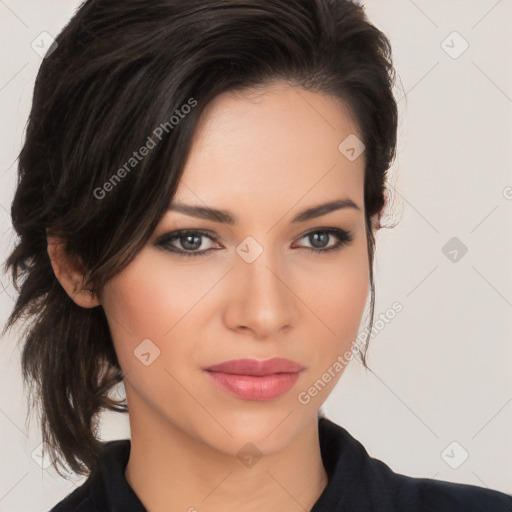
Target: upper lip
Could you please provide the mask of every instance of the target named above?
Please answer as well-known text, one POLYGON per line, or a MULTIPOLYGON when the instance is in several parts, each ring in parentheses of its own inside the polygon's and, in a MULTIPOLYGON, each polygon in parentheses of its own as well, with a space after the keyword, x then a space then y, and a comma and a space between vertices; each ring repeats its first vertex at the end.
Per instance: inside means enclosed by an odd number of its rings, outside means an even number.
POLYGON ((265 361, 261 361, 253 359, 245 359, 231 360, 227 361, 207 367, 205 370, 210 371, 244 375, 262 376, 280 373, 294 373, 304 369, 304 366, 291 360, 280 358, 273 358, 265 361))

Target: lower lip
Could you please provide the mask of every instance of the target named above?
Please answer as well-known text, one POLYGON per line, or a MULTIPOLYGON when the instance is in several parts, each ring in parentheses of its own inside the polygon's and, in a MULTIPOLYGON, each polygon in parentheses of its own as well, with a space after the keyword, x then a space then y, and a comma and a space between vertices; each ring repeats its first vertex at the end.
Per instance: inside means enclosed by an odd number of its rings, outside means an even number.
POLYGON ((300 372, 288 373, 281 373, 263 376, 259 376, 241 375, 209 371, 205 372, 214 383, 222 389, 234 395, 247 400, 270 400, 278 397, 292 388, 299 377, 300 372))

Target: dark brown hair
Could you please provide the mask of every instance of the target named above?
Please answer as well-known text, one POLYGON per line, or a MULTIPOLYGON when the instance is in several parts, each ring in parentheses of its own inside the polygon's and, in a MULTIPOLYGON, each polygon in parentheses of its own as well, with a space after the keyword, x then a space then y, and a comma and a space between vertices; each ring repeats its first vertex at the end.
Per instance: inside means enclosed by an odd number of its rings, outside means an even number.
POLYGON ((350 0, 90 0, 84 2, 56 39, 57 46, 44 59, 37 76, 24 145, 19 156, 18 183, 11 209, 12 223, 20 239, 5 263, 19 294, 4 331, 21 318, 30 319, 22 335, 22 376, 40 408, 42 434, 59 475, 60 454, 73 472, 86 475, 97 463, 101 448, 98 436, 98 414, 103 409, 127 412, 126 402, 112 399, 110 390, 123 379, 103 307, 81 308, 68 296, 53 272, 47 249, 47 234, 62 238, 68 254, 84 265, 91 292, 100 296, 103 285, 126 267, 150 237, 176 191, 199 116, 209 101, 222 92, 260 87, 278 80, 343 99, 355 117, 365 145, 364 203, 370 271, 371 306, 370 329, 373 323, 374 296, 373 263, 375 241, 369 220, 385 206, 386 173, 395 155, 398 109, 392 93, 395 77, 388 38, 367 20, 362 6, 350 0), (154 148, 128 172, 118 171, 137 151, 160 126, 161 136, 154 148))

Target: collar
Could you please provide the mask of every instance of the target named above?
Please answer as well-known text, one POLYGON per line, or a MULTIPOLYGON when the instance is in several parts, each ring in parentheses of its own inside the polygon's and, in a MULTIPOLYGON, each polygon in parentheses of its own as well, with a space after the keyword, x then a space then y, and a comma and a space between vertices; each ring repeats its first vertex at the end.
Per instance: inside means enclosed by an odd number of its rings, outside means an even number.
MULTIPOLYGON (((310 512, 354 512, 362 510, 390 510, 388 492, 382 476, 382 467, 375 466, 383 463, 370 457, 361 443, 351 436, 345 429, 326 418, 319 417, 319 439, 322 459, 329 482, 310 512)), ((116 512, 147 512, 142 503, 125 478, 125 469, 129 459, 131 444, 130 438, 106 442, 101 445, 103 453, 99 464, 91 474, 90 479, 91 497, 98 509, 116 512)))
POLYGON ((392 509, 387 486, 383 478, 383 472, 391 474, 392 470, 383 463, 370 457, 362 444, 358 441, 344 428, 324 417, 319 417, 319 436, 322 460, 328 476, 328 484, 310 512, 343 512, 378 511, 383 512, 392 509))

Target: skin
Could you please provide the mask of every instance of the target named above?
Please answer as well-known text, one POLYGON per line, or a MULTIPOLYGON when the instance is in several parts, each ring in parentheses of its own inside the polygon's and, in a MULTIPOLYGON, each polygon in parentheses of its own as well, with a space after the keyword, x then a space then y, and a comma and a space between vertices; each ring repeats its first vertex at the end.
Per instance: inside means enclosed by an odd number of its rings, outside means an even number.
MULTIPOLYGON (((258 91, 224 93, 208 104, 195 133, 191 153, 174 201, 229 210, 238 220, 233 226, 169 211, 163 216, 152 237, 129 266, 109 282, 98 299, 82 289, 74 292, 74 283, 83 278, 79 268, 67 259, 58 240, 48 238, 48 249, 56 276, 76 303, 83 307, 104 307, 125 379, 132 445, 125 475, 130 485, 149 511, 309 511, 329 482, 322 462, 318 437, 317 412, 341 376, 341 371, 307 405, 299 402, 297 396, 315 383, 352 344, 357 335, 368 293, 369 270, 364 213, 364 154, 350 162, 337 147, 351 133, 363 139, 345 104, 332 97, 277 83, 258 91), (223 361, 241 358, 269 359, 283 356, 306 366, 294 387, 276 399, 266 401, 244 400, 219 389, 204 375, 203 368, 223 361), (185 258, 155 245, 163 234, 179 229, 203 229, 213 233, 217 241, 204 237, 199 251, 217 247, 204 256, 185 258), (313 253, 308 250, 315 243, 306 235, 321 228, 338 228, 352 232, 353 240, 335 252, 313 253), (350 198, 360 209, 343 208, 306 222, 292 223, 291 219, 307 208, 341 198, 350 198), (264 249, 261 255, 250 264, 235 251, 249 235, 264 249), (145 338, 160 349, 160 355, 146 367, 133 353, 145 338), (236 453, 250 441, 263 456, 251 467, 242 464, 236 453)), ((337 245, 337 237, 330 235, 325 246, 337 245)), ((171 245, 185 250, 178 239, 171 245)))

